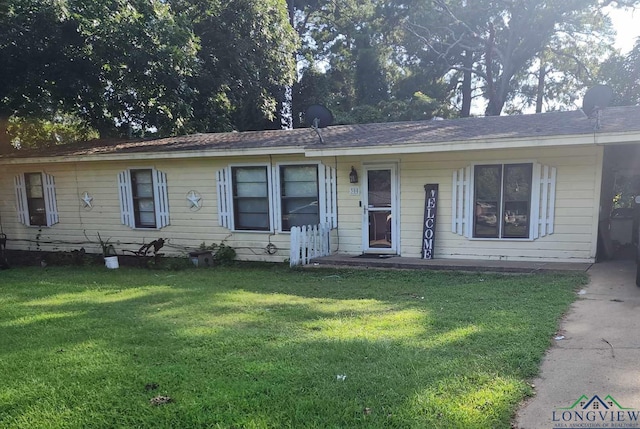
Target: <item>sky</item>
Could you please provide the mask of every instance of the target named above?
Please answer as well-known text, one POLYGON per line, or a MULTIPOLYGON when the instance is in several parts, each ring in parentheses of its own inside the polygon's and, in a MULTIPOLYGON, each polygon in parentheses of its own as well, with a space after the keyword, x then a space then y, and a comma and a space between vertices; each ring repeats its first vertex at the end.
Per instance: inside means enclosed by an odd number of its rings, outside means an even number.
POLYGON ((615 47, 621 50, 625 53, 631 50, 637 37, 640 36, 640 9, 635 10, 629 9, 612 9, 609 13, 615 28, 618 34, 616 40, 615 47))

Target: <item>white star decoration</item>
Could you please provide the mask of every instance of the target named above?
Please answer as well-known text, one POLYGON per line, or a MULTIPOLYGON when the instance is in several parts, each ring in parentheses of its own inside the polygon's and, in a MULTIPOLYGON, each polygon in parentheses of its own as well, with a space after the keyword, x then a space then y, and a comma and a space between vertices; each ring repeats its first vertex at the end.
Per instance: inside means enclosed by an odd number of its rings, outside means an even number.
POLYGON ((191 192, 187 195, 187 199, 191 204, 190 208, 192 208, 199 209, 200 207, 201 197, 194 191, 189 191, 191 192))
POLYGON ((84 196, 80 199, 84 202, 84 207, 87 208, 92 208, 92 203, 93 197, 92 197, 87 193, 89 192, 86 192, 82 195, 84 196))

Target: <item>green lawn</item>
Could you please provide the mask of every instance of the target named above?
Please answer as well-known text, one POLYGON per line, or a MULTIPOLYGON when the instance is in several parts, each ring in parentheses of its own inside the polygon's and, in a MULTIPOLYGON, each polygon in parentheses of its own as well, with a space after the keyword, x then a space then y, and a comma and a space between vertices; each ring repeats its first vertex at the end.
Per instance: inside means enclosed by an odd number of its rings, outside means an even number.
POLYGON ((0 428, 382 428, 508 428, 517 404, 532 391, 527 382, 534 375, 561 317, 575 297, 575 288, 584 283, 586 276, 541 275, 527 276, 396 271, 301 270, 253 266, 202 270, 160 271, 125 268, 110 270, 99 267, 0 270, 0 428), (153 406, 149 400, 160 395, 171 397, 172 403, 153 406))

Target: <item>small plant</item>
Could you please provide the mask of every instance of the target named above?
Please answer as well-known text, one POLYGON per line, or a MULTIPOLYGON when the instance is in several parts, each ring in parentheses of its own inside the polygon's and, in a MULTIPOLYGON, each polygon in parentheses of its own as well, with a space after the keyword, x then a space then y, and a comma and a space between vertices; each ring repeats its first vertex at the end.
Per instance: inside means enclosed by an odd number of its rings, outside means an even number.
POLYGON ((103 241, 101 237, 99 232, 97 233, 101 248, 103 257, 117 256, 117 254, 113 245, 109 243, 110 238, 105 241, 103 241))
POLYGON ((214 254, 214 261, 221 265, 228 265, 232 264, 235 259, 237 254, 235 250, 230 246, 221 243, 218 247, 214 254))
POLYGON ((199 248, 202 251, 211 251, 213 255, 213 260, 215 264, 224 265, 231 265, 235 259, 237 254, 234 248, 223 243, 218 244, 214 243, 210 245, 206 245, 206 243, 202 242, 199 248))
POLYGON ((201 251, 214 251, 217 247, 217 245, 215 243, 207 246, 205 242, 204 241, 200 244, 199 249, 201 251))

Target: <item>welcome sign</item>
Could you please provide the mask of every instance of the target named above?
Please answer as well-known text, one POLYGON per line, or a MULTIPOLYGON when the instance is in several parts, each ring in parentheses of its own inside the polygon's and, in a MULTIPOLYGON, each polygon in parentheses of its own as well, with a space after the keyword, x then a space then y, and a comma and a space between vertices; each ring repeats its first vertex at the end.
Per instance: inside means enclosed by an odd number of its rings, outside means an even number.
POLYGON ((433 259, 435 238, 438 191, 439 184, 428 184, 424 186, 425 190, 425 210, 423 228, 423 234, 422 257, 424 259, 433 259))

